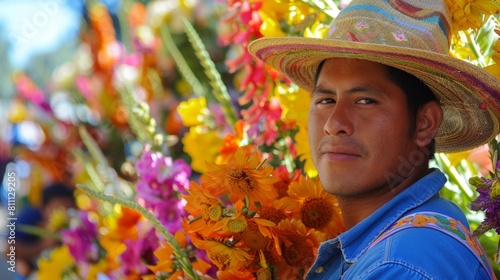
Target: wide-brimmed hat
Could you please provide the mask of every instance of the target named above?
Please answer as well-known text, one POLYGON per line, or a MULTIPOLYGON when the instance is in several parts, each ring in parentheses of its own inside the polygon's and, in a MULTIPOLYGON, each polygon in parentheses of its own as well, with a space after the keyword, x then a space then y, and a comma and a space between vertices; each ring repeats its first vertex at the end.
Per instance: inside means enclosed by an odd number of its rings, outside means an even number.
POLYGON ((405 71, 419 78, 429 86, 441 104, 444 112, 443 121, 435 138, 437 152, 457 152, 471 149, 489 142, 499 133, 500 103, 500 80, 470 63, 449 56, 451 25, 451 18, 444 1, 434 0, 354 0, 337 15, 325 39, 294 37, 264 38, 253 41, 249 46, 250 53, 282 73, 302 88, 310 92, 314 89, 314 79, 320 61, 331 58, 348 58, 363 59, 388 65, 405 71))

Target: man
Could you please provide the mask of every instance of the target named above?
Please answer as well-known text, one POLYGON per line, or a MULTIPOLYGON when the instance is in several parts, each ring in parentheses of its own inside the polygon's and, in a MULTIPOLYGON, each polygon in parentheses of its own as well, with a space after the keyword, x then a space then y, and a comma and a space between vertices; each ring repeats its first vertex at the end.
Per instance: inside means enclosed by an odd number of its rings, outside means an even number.
POLYGON ((477 67, 449 56, 450 16, 443 1, 429 0, 353 0, 335 19, 326 39, 302 38, 266 38, 255 41, 249 47, 250 52, 283 73, 298 85, 312 93, 308 128, 313 161, 325 190, 337 196, 347 231, 321 244, 317 258, 306 279, 494 279, 493 273, 482 249, 470 232, 465 216, 457 206, 438 196, 447 179, 439 170, 427 168, 433 152, 456 152, 470 149, 487 143, 499 133, 500 103, 500 81, 477 67))

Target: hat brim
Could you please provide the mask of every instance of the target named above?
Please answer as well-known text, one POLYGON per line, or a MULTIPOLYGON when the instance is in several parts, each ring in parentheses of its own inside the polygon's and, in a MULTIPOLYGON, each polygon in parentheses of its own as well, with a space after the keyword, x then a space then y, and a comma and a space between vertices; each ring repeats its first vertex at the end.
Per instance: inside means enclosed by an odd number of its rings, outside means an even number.
POLYGON ((444 116, 443 121, 435 138, 436 142, 436 152, 458 152, 472 149, 489 142, 499 133, 500 101, 500 81, 484 70, 467 62, 439 53, 416 49, 411 49, 385 45, 315 38, 291 37, 281 37, 279 38, 262 38, 251 42, 248 48, 250 53, 283 74, 300 87, 312 93, 314 87, 314 81, 319 63, 325 59, 334 58, 350 58, 367 60, 380 63, 400 69, 419 78, 430 87, 442 105, 444 116))

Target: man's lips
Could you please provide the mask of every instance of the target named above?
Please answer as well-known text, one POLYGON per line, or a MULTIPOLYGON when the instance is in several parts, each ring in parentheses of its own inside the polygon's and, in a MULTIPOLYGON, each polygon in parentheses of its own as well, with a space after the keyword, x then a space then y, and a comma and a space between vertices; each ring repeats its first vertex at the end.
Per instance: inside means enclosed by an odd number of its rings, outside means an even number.
POLYGON ((361 153, 356 149, 352 147, 343 145, 326 145, 328 146, 323 146, 321 150, 320 150, 323 155, 332 160, 349 160, 356 159, 361 157, 361 153))

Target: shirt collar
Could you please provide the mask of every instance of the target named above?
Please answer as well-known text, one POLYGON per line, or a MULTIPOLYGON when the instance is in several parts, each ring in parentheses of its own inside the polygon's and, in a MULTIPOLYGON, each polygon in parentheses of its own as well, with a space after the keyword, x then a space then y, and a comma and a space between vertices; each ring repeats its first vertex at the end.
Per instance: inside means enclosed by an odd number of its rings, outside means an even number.
POLYGON ((395 197, 378 209, 368 217, 349 230, 339 235, 338 238, 344 259, 350 263, 354 263, 367 249, 373 241, 389 227, 404 215, 408 211, 422 204, 438 193, 447 180, 444 174, 440 170, 436 169, 400 193, 395 197))

